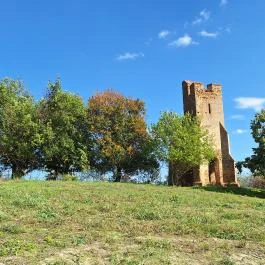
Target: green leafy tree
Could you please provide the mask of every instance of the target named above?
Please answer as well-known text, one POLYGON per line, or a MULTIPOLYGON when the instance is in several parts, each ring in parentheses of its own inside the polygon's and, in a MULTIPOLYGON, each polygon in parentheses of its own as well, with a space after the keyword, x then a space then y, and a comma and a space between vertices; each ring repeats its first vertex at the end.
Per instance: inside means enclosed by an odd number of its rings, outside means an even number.
POLYGON ((39 111, 43 129, 43 136, 44 140, 41 148, 42 156, 42 161, 44 169, 49 172, 49 179, 57 179, 59 175, 72 173, 88 169, 89 165, 87 146, 87 135, 85 121, 85 107, 83 101, 79 96, 63 91, 59 79, 54 83, 49 83, 47 95, 40 103, 39 111))
POLYGON ((206 130, 200 126, 200 122, 194 117, 188 114, 181 116, 173 112, 163 112, 158 122, 152 126, 151 132, 156 146, 156 153, 159 159, 167 163, 169 169, 168 182, 171 185, 180 185, 183 181, 183 176, 193 168, 201 164, 214 158, 215 154, 210 138, 206 130))
POLYGON ((141 149, 132 156, 128 156, 128 159, 124 160, 123 166, 124 170, 124 174, 125 172, 128 176, 132 175, 135 175, 137 181, 148 183, 156 181, 159 177, 160 176, 159 171, 160 165, 155 153, 155 146, 149 134, 145 134, 145 142, 142 143, 141 149))
POLYGON ((256 114, 254 119, 251 122, 251 126, 252 134, 253 138, 257 145, 257 147, 253 148, 253 155, 249 157, 246 158, 245 161, 239 162, 237 163, 237 167, 241 173, 243 167, 250 169, 254 176, 261 176, 265 177, 265 108, 258 113, 256 114))
POLYGON ((127 175, 137 174, 141 171, 147 171, 151 172, 153 168, 158 166, 157 160, 151 154, 150 149, 147 144, 150 138, 147 131, 147 127, 144 119, 145 111, 144 102, 125 97, 117 92, 108 90, 102 93, 98 93, 91 97, 88 103, 87 118, 90 137, 92 144, 90 147, 91 157, 91 166, 101 173, 112 172, 114 181, 118 182, 127 175))
POLYGON ((6 79, 0 81, 0 162, 3 169, 12 169, 12 178, 20 178, 24 175, 37 168, 39 164, 39 147, 42 141, 42 138, 40 129, 40 125, 37 113, 37 107, 32 97, 28 93, 24 87, 22 82, 18 80, 6 79))

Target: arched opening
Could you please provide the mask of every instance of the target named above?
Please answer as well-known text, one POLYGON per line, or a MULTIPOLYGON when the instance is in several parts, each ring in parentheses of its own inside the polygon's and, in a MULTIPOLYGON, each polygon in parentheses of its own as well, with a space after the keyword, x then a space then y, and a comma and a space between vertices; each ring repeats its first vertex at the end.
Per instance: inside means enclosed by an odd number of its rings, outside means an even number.
POLYGON ((209 165, 209 183, 212 184, 216 184, 216 159, 214 160, 212 160, 209 165))

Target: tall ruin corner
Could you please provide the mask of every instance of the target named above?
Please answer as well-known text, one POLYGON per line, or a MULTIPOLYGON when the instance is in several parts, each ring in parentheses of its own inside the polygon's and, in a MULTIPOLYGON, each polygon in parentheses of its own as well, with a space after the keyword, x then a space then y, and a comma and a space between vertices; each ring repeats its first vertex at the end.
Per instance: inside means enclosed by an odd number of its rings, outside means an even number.
POLYGON ((183 97, 184 109, 184 113, 189 113, 200 118, 201 125, 205 127, 213 138, 213 142, 216 153, 216 157, 213 163, 200 165, 199 167, 193 169, 193 171, 186 176, 189 180, 190 184, 195 185, 206 185, 213 184, 226 186, 227 185, 234 185, 238 186, 235 169, 235 164, 234 160, 230 154, 229 137, 225 128, 222 93, 222 86, 219 84, 208 84, 206 89, 203 83, 189 80, 184 80, 182 83, 183 97))

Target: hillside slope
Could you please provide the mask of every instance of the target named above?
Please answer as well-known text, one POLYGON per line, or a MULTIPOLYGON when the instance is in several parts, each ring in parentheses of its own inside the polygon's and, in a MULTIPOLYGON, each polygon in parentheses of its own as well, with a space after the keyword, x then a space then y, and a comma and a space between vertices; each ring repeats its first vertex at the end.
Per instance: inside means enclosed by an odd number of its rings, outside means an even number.
POLYGON ((265 264, 265 192, 244 189, 232 190, 227 190, 219 188, 174 188, 162 186, 115 183, 46 182, 28 181, 16 182, 0 182, 0 264, 98 264, 201 264, 205 265, 210 264, 265 264))

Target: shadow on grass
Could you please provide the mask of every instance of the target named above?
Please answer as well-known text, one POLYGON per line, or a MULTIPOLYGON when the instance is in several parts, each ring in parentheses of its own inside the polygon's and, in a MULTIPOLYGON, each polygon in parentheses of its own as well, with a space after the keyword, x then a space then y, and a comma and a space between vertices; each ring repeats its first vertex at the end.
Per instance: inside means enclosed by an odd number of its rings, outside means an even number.
POLYGON ((260 198, 265 199, 265 190, 261 190, 248 188, 227 187, 215 186, 208 186, 204 187, 199 187, 202 189, 208 191, 214 192, 227 193, 244 196, 260 198))

